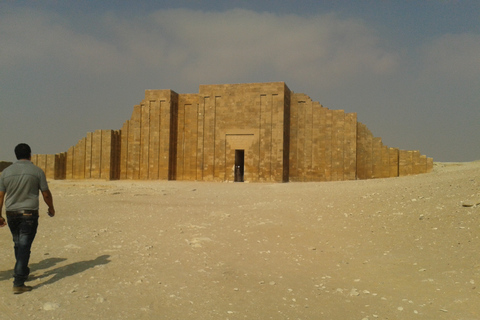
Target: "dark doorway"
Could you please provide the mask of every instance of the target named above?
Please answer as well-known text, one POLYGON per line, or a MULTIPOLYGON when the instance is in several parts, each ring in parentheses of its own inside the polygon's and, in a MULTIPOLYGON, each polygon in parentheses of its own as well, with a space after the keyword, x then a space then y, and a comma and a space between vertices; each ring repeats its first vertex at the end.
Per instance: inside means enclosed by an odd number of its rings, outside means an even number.
POLYGON ((234 181, 237 182, 244 182, 244 150, 235 150, 235 176, 234 181))

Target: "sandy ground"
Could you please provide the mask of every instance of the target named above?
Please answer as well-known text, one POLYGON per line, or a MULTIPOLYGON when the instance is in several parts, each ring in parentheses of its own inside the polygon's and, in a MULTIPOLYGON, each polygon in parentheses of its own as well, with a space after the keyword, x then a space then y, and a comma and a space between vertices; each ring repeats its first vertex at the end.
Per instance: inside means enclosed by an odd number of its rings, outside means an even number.
POLYGON ((365 319, 480 319, 480 206, 464 207, 462 203, 480 203, 480 162, 466 163, 436 163, 433 173, 409 177, 347 182, 267 184, 158 181, 50 181, 58 216, 50 219, 46 214, 46 206, 42 203, 40 224, 31 259, 32 278, 27 284, 34 286, 33 292, 16 295, 12 293, 13 244, 8 228, 0 229, 0 249, 2 253, 0 264, 0 316, 1 320, 20 319, 365 319))

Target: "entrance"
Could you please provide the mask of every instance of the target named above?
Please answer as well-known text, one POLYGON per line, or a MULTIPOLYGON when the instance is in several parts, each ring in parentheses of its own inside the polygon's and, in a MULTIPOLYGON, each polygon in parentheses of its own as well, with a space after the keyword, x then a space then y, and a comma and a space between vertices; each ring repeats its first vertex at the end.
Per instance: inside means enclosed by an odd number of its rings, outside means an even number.
POLYGON ((235 174, 234 181, 237 182, 244 182, 244 150, 235 150, 235 174))

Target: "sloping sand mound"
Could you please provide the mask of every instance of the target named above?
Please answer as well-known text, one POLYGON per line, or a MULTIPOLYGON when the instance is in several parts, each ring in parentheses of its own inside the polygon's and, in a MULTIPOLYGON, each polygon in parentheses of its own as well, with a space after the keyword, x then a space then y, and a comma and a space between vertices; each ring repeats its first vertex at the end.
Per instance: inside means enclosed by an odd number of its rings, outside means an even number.
POLYGON ((33 291, 20 295, 12 295, 13 244, 8 228, 0 229, 0 241, 3 257, 0 261, 1 319, 347 319, 480 319, 480 206, 474 205, 480 202, 480 162, 466 163, 436 163, 433 173, 409 177, 345 182, 265 184, 158 181, 150 182, 124 181, 50 181, 58 216, 49 218, 43 205, 39 230, 34 244, 31 261, 33 291))

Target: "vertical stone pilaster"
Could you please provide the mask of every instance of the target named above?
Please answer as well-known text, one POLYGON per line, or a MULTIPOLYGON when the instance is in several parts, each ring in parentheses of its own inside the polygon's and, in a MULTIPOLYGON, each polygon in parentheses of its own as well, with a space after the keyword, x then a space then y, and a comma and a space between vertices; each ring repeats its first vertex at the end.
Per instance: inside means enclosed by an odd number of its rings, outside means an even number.
POLYGON ((272 108, 271 97, 264 94, 260 95, 260 110, 259 114, 260 120, 259 119, 260 124, 259 135, 260 133, 259 156, 259 160, 258 177, 259 181, 270 181, 272 173, 271 163, 272 153, 272 121, 271 123, 272 115, 272 108))
POLYGON ((390 155, 389 148, 386 146, 382 144, 382 148, 381 153, 382 157, 381 158, 381 178, 388 178, 390 174, 390 155))
POLYGON ((177 105, 172 100, 172 93, 170 93, 169 99, 162 99, 160 102, 160 142, 159 151, 160 149, 159 158, 159 179, 163 180, 167 180, 171 178, 170 175, 176 173, 176 171, 173 173, 169 170, 174 170, 171 166, 171 162, 177 155, 177 146, 173 149, 171 145, 171 140, 173 136, 175 141, 178 137, 177 124, 172 123, 172 118, 176 115, 178 115, 177 105))
POLYGON ((297 143, 297 171, 298 181, 305 181, 306 170, 305 157, 305 138, 306 132, 305 134, 306 112, 306 101, 302 100, 303 101, 298 101, 297 110, 297 143))
POLYGON ((222 110, 225 106, 224 104, 227 99, 222 96, 215 96, 215 115, 214 138, 214 148, 213 159, 214 165, 213 176, 213 180, 219 182, 224 181, 225 175, 225 134, 223 129, 224 127, 224 119, 220 116, 222 110))
POLYGON ((139 180, 148 180, 149 174, 149 164, 150 142, 150 108, 149 101, 145 101, 141 106, 140 131, 140 144, 139 149, 140 153, 139 172, 139 180))
POLYGON ((150 112, 150 147, 148 159, 148 170, 149 172, 148 179, 154 180, 159 179, 159 168, 160 146, 160 103, 157 98, 156 100, 149 100, 150 112))
POLYGON ((205 105, 204 100, 200 100, 197 106, 198 117, 197 120, 197 154, 196 161, 197 159, 196 170, 196 180, 203 180, 204 176, 203 175, 204 159, 205 155, 204 148, 204 136, 205 130, 204 126, 205 120, 205 105))
POLYGON ((186 134, 185 129, 185 103, 184 99, 180 96, 178 100, 178 111, 177 144, 177 178, 180 180, 186 180, 185 171, 185 145, 187 137, 184 135, 186 134))
POLYGON ((321 116, 322 111, 322 107, 318 102, 312 103, 312 128, 311 141, 312 155, 311 160, 312 164, 311 173, 311 181, 320 181, 324 180, 324 172, 322 162, 324 155, 324 137, 322 140, 322 135, 323 129, 322 122, 325 118, 321 116))
POLYGON ((67 150, 66 159, 66 179, 73 179, 74 177, 74 152, 75 148, 76 147, 72 146, 67 150))
POLYGON ((74 174, 73 178, 76 179, 85 179, 85 168, 86 146, 86 142, 87 138, 81 138, 75 147, 74 156, 74 174))
POLYGON ((129 137, 129 128, 130 120, 127 120, 122 127, 120 135, 120 144, 119 175, 119 179, 124 180, 128 178, 128 165, 129 143, 128 145, 129 137))
POLYGON ((290 166, 289 160, 290 150, 290 128, 291 130, 290 121, 290 107, 291 103, 290 99, 291 95, 290 90, 284 83, 283 104, 283 142, 282 140, 283 146, 283 164, 282 162, 283 170, 283 182, 288 182, 290 174, 289 172, 290 166))
POLYGON ((304 106, 305 113, 304 114, 304 148, 303 152, 304 174, 303 181, 313 181, 313 165, 312 161, 313 153, 313 147, 312 143, 313 135, 313 102, 309 99, 305 101, 304 106))
POLYGON ((45 154, 39 154, 38 156, 37 154, 36 165, 43 170, 46 175, 46 165, 47 161, 46 156, 45 154))
POLYGON ((399 149, 395 148, 390 148, 389 151, 389 158, 390 156, 389 163, 389 177, 398 177, 399 175, 399 149))
POLYGON ((177 146, 178 150, 177 155, 178 159, 177 162, 178 176, 185 180, 195 180, 197 175, 197 145, 198 141, 197 136, 197 107, 195 99, 190 95, 180 95, 179 100, 179 109, 178 142, 177 146))
POLYGON ((433 158, 428 158, 427 156, 427 173, 429 173, 433 171, 433 158))
POLYGON ((373 172, 372 178, 381 178, 382 176, 382 142, 381 138, 375 136, 372 140, 372 166, 373 172))
POLYGON ((356 156, 357 146, 357 113, 349 113, 345 115, 345 127, 344 156, 344 180, 356 180, 356 174, 357 160, 356 156))
POLYGON ((214 157, 215 145, 214 141, 215 137, 215 97, 208 96, 204 98, 205 108, 205 122, 204 147, 204 180, 209 181, 213 181, 214 177, 214 157))
POLYGON ((112 173, 113 158, 112 157, 112 149, 114 149, 114 136, 112 130, 100 130, 100 132, 95 134, 100 137, 100 141, 96 142, 96 144, 100 143, 101 147, 97 149, 98 151, 98 156, 100 159, 100 165, 99 163, 100 168, 98 177, 99 179, 110 180, 113 178, 112 173))
POLYGON ((290 116, 290 148, 289 155, 290 153, 289 165, 290 181, 299 181, 298 158, 298 130, 299 126, 298 121, 299 105, 297 100, 294 95, 291 99, 290 116))
POLYGON ((46 157, 45 172, 47 179, 55 179, 55 164, 56 166, 55 158, 55 154, 47 154, 46 157))
POLYGON ((92 132, 88 132, 85 138, 85 154, 84 159, 85 157, 84 168, 84 179, 88 179, 92 178, 92 168, 93 166, 96 170, 97 169, 96 162, 94 165, 92 162, 92 154, 93 134, 92 132))
POLYGON ((141 146, 141 127, 142 109, 140 105, 136 105, 133 112, 130 123, 131 127, 129 129, 129 138, 128 142, 130 151, 128 154, 128 165, 127 178, 136 180, 140 178, 140 174, 141 146))
POLYGON ((57 154, 55 156, 55 175, 54 179, 59 180, 65 179, 66 177, 66 152, 61 152, 63 153, 57 154))
POLYGON ((412 174, 413 172, 413 153, 412 151, 400 150, 399 157, 399 176, 407 176, 412 174))
POLYGON ((102 152, 104 148, 108 148, 108 146, 103 144, 103 136, 104 130, 96 130, 90 137, 91 144, 90 149, 87 145, 87 152, 90 155, 87 155, 87 159, 90 158, 91 164, 91 170, 90 177, 96 179, 100 179, 102 176, 102 166, 104 165, 102 157, 102 152))
POLYGON ((427 157, 424 155, 420 155, 419 164, 419 173, 426 173, 427 171, 427 157))
POLYGON ((284 97, 283 92, 280 92, 272 94, 272 127, 272 177, 271 181, 280 182, 284 181, 284 149, 284 116, 285 118, 284 109, 284 97))
POLYGON ((417 174, 421 173, 422 168, 421 167, 420 151, 414 150, 412 156, 412 174, 416 175, 417 174))
POLYGON ((333 156, 332 148, 333 126, 333 114, 332 110, 326 109, 325 136, 325 181, 332 181, 332 168, 333 156))
POLYGON ((344 180, 344 152, 345 130, 345 112, 342 110, 333 110, 332 113, 333 117, 332 140, 332 181, 339 181, 344 180))
POLYGON ((356 155, 357 163, 356 168, 357 178, 360 179, 365 179, 366 176, 365 163, 366 154, 365 156, 366 133, 365 126, 364 124, 359 122, 357 125, 357 144, 356 155))

